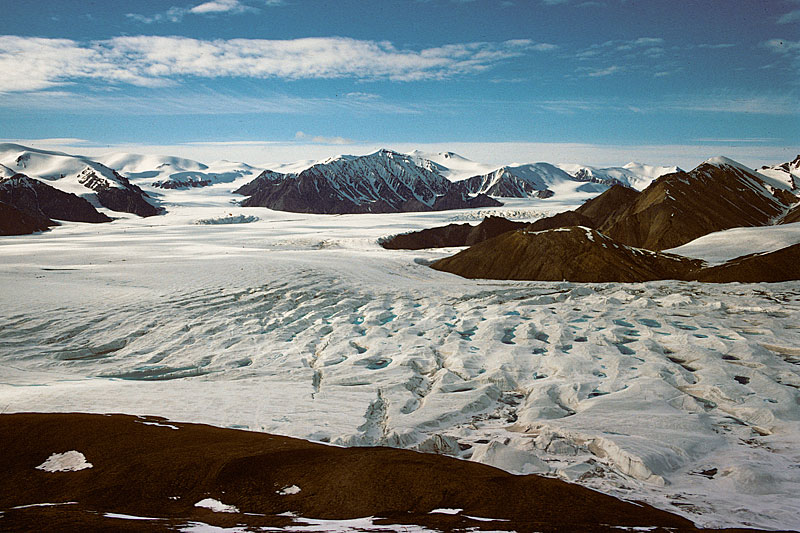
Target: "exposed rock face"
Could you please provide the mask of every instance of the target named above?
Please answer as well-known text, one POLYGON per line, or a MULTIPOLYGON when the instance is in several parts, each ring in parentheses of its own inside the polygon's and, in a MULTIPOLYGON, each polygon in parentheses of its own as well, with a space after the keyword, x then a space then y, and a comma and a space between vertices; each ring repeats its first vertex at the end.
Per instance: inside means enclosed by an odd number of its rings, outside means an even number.
POLYGON ((46 230, 56 223, 44 216, 25 212, 18 209, 12 205, 0 201, 0 235, 4 236, 17 235, 23 235, 46 230))
MULTIPOLYGON (((609 533, 634 527, 682 532, 697 531, 689 520, 644 504, 628 502, 561 480, 530 475, 514 475, 486 465, 433 454, 383 447, 338 448, 276 435, 121 415, 49 414, 5 414, 0 416, 3 450, 0 460, 5 485, 15 489, 0 491, 3 529, 10 531, 38 531, 44 522, 58 531, 178 531, 197 523, 249 529, 297 527, 292 516, 326 519, 347 519, 371 516, 390 518, 382 523, 427 525, 426 530, 466 530, 555 531, 584 531, 609 533), (81 454, 93 467, 75 471, 47 472, 36 468, 54 452, 81 454), (439 507, 464 510, 453 516, 431 512, 439 507), (148 517, 133 521, 109 513, 148 517), (211 512, 206 506, 226 512, 211 512)), ((323 524, 299 529, 321 531, 330 529, 323 524)))
POLYGON ((114 211, 128 212, 144 217, 158 215, 160 211, 145 199, 148 195, 137 186, 130 183, 127 178, 122 176, 114 170, 107 169, 113 174, 116 184, 90 167, 86 167, 78 176, 78 182, 90 189, 94 190, 101 205, 114 211))
POLYGON ((297 174, 282 175, 272 172, 264 172, 255 180, 234 192, 250 195, 241 205, 251 207, 265 207, 283 211, 330 214, 359 213, 376 213, 444 210, 465 208, 498 206, 502 204, 482 194, 471 198, 464 186, 450 181, 424 168, 417 166, 409 156, 386 150, 382 150, 372 154, 360 157, 344 156, 320 163, 297 174))
POLYGON ((61 191, 42 182, 17 173, 11 178, 0 181, 0 201, 13 206, 19 210, 34 218, 42 218, 91 223, 110 222, 110 218, 99 212, 86 200, 75 195, 61 191))
POLYGON ((633 189, 620 185, 613 185, 612 187, 600 195, 588 201, 576 210, 576 213, 585 217, 591 221, 591 227, 596 228, 613 226, 619 219, 621 214, 638 199, 641 193, 633 189))
POLYGON ((468 278, 523 280, 592 282, 634 282, 664 279, 683 279, 689 271, 700 268, 701 262, 680 257, 621 245, 595 230, 584 227, 568 227, 537 232, 525 230, 510 232, 478 244, 451 257, 433 263, 432 268, 453 273, 468 278))
POLYGON ((451 224, 443 227, 433 228, 411 233, 397 235, 379 242, 386 249, 416 249, 463 246, 470 246, 506 232, 524 228, 528 223, 510 221, 501 217, 487 217, 475 227, 469 224, 451 224))

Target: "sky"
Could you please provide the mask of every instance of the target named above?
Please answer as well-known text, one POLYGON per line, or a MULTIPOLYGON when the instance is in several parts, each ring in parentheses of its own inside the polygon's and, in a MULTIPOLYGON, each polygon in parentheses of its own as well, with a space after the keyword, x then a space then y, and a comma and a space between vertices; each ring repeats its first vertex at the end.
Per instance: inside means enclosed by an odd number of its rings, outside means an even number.
POLYGON ((95 0, 0 0, 0 140, 87 154, 120 151, 177 155, 208 161, 222 158, 255 163, 319 158, 341 153, 363 154, 377 148, 451 150, 487 163, 549 161, 609 165, 631 161, 691 167, 712 156, 725 154, 750 165, 786 162, 800 153, 800 0, 357 0, 95 0))

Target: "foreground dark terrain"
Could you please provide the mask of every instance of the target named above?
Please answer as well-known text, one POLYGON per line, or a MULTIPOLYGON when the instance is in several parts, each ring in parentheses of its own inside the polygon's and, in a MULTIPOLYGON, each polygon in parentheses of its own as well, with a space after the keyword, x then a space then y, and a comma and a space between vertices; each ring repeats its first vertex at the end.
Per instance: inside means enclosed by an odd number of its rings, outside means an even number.
POLYGON ((485 465, 440 456, 388 448, 337 448, 286 437, 122 415, 52 414, 13 414, 0 416, 0 437, 4 445, 0 460, 4 488, 0 494, 0 527, 5 531, 79 531, 179 530, 194 521, 220 526, 283 527, 303 524, 303 518, 344 519, 371 516, 383 518, 374 524, 416 524, 440 530, 567 531, 616 531, 645 526, 651 531, 697 531, 688 520, 642 504, 626 502, 559 480, 533 476, 516 476, 485 465), (49 472, 38 469, 53 452, 80 451, 92 466, 81 470, 49 472), (209 497, 238 508, 235 512, 215 512, 194 505, 209 497), (462 509, 457 515, 430 513, 437 508, 462 509))

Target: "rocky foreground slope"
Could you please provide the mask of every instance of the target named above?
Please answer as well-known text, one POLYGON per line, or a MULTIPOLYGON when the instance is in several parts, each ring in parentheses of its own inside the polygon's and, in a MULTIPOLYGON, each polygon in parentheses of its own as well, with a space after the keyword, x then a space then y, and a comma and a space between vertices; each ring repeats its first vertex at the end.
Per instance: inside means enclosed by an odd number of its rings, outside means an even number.
POLYGON ((698 531, 688 520, 643 504, 626 502, 563 481, 531 475, 516 476, 489 466, 437 455, 387 448, 338 448, 280 436, 122 415, 42 414, 0 415, 0 434, 5 445, 0 464, 8 490, 0 492, 0 519, 5 530, 33 530, 45 523, 54 530, 173 530, 193 525, 294 527, 311 524, 305 531, 324 531, 334 526, 313 519, 349 519, 375 516, 373 526, 389 524, 420 525, 440 530, 567 531, 607 532, 640 528, 678 532, 698 531))

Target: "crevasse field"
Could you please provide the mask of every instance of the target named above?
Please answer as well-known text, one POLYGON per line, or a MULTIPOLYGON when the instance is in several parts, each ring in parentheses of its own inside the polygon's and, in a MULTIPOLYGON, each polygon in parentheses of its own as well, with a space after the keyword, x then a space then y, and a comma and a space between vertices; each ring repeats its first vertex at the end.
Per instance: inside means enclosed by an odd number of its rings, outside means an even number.
POLYGON ((230 190, 241 184, 222 184, 199 190, 161 192, 167 215, 143 219, 129 215, 105 225, 67 223, 44 234, 0 238, 0 412, 67 411, 132 413, 289 435, 342 445, 389 445, 449 454, 516 472, 557 476, 630 500, 642 500, 688 517, 702 526, 800 527, 800 282, 756 285, 670 282, 593 284, 468 280, 430 269, 426 264, 457 250, 386 251, 376 243, 379 237, 459 221, 475 221, 492 212, 529 220, 578 205, 585 196, 564 193, 550 200, 516 200, 496 209, 389 215, 306 215, 235 206, 230 190))

